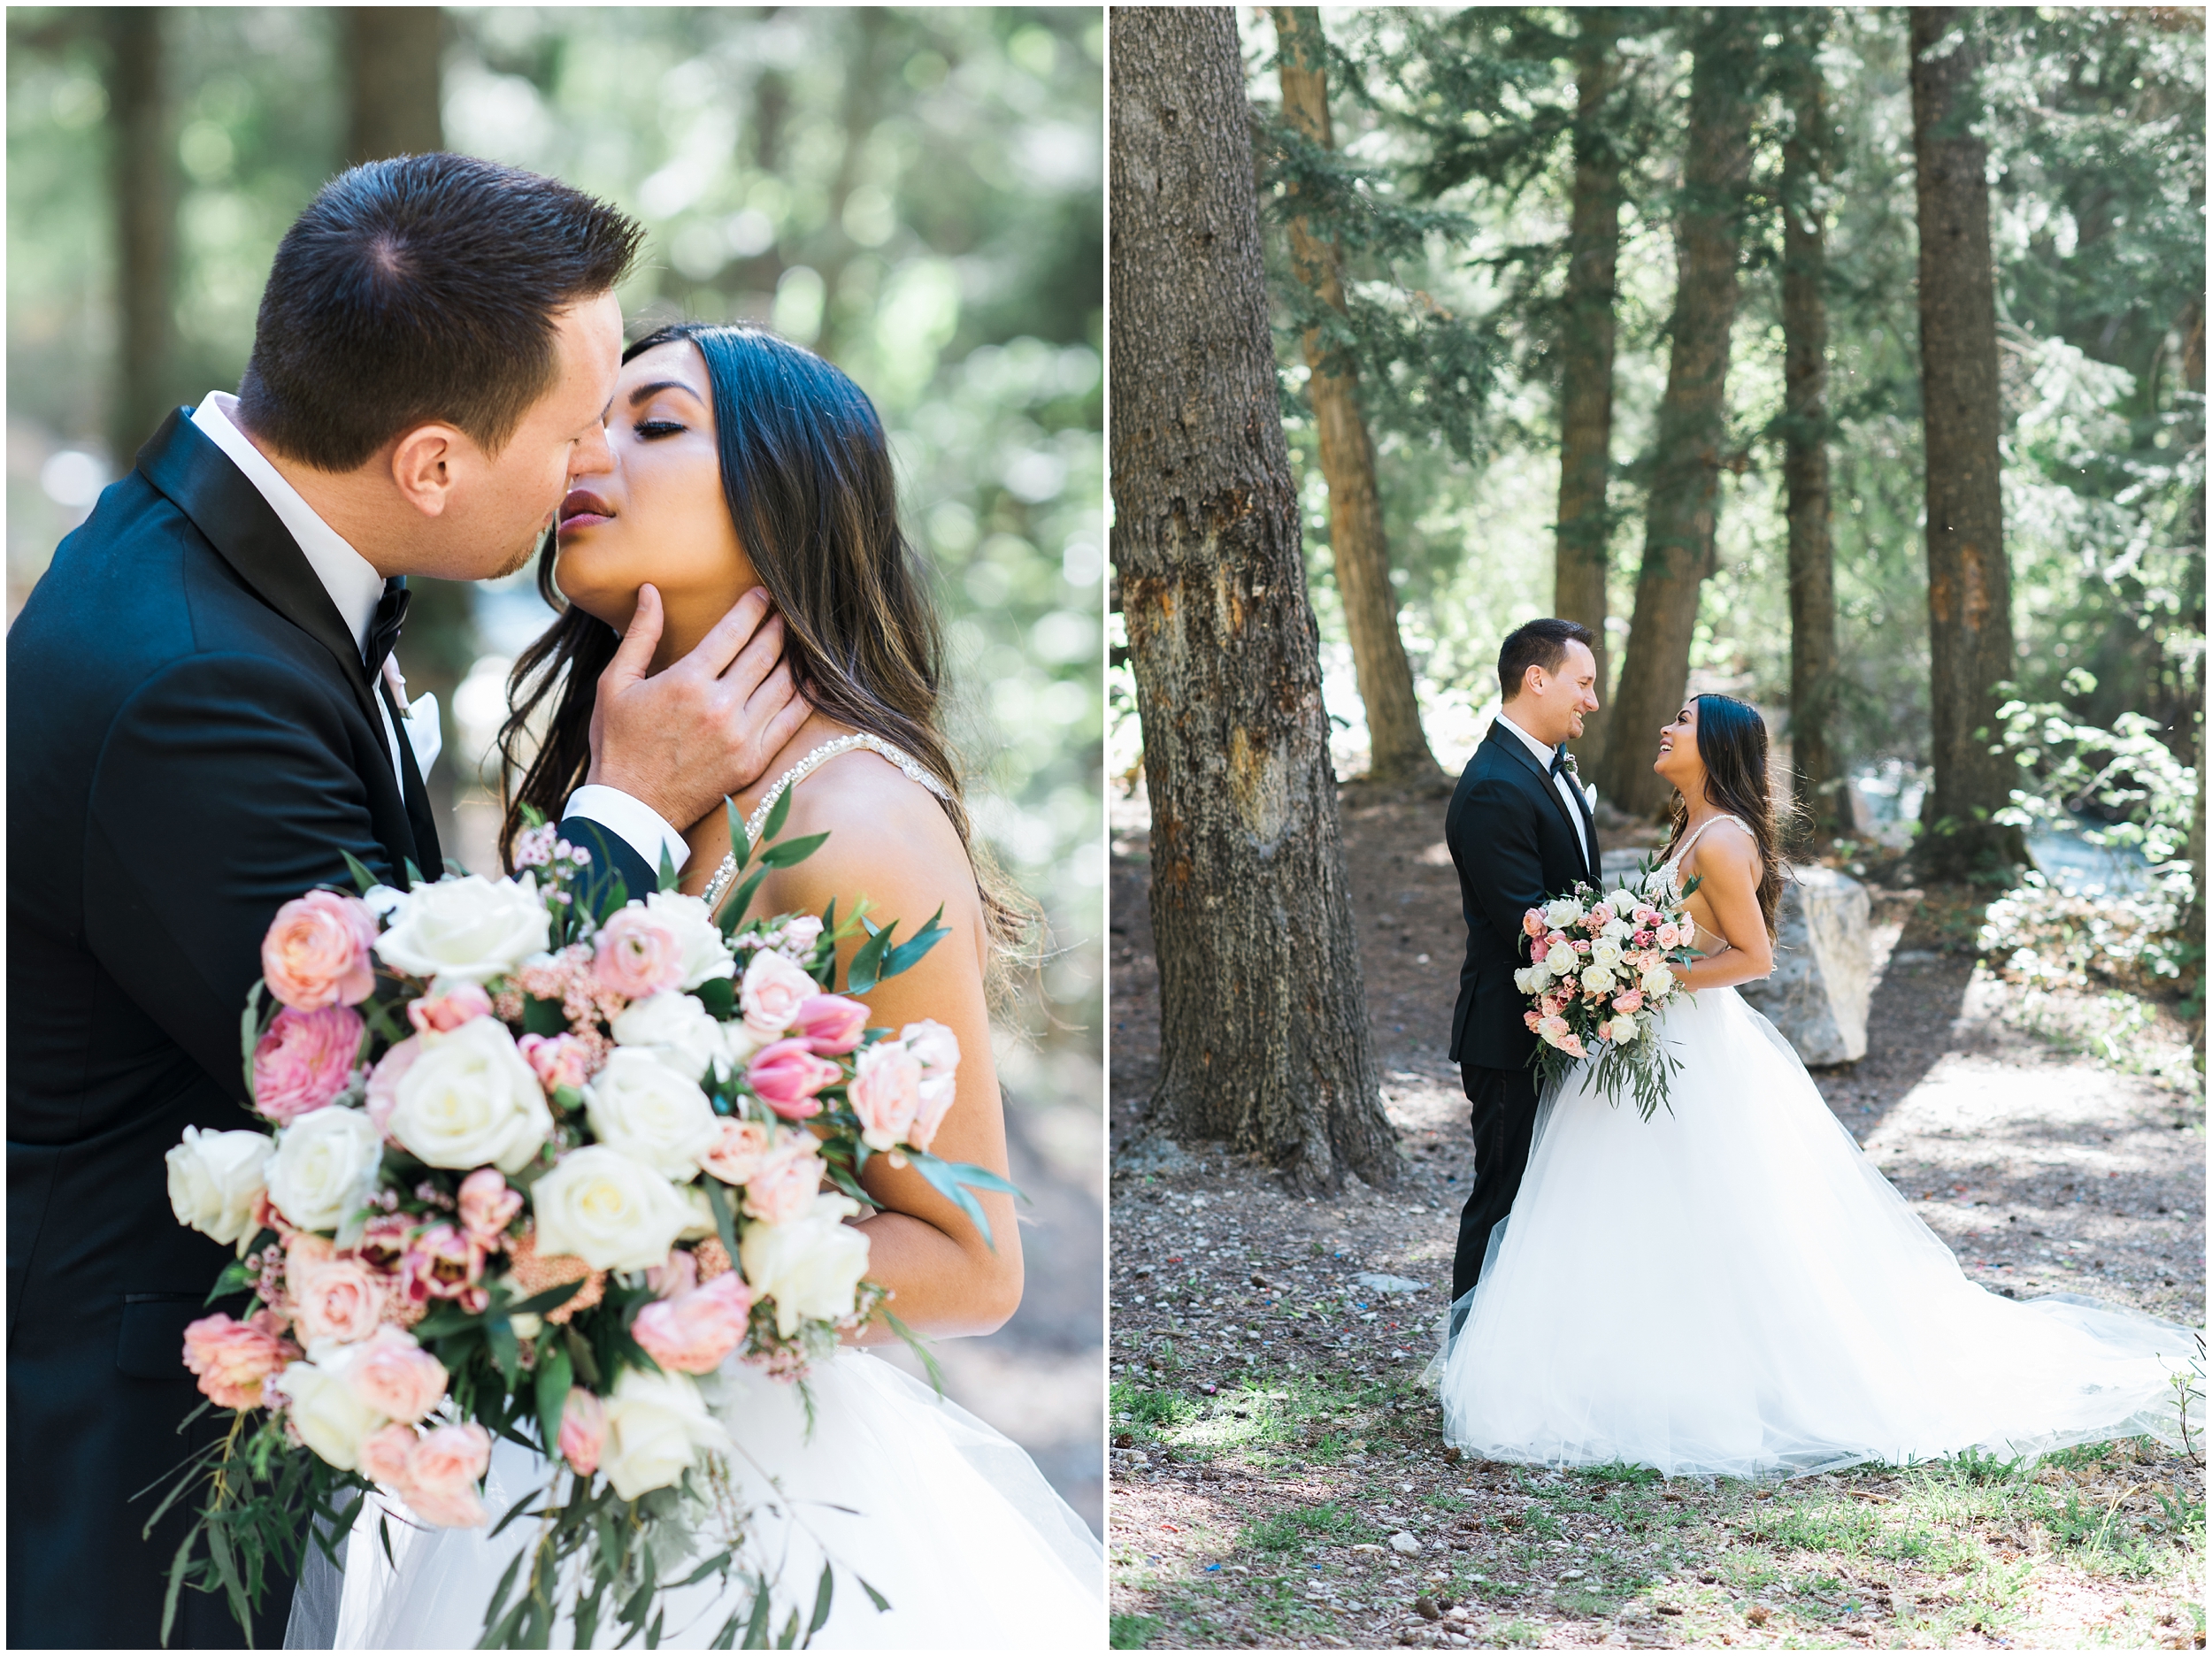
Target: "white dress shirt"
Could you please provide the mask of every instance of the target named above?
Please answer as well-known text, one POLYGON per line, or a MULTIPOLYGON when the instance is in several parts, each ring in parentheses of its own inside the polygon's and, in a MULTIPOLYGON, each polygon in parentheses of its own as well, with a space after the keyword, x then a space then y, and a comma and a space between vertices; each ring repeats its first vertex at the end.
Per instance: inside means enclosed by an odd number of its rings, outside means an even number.
MULTIPOLYGON (((365 656, 368 632, 385 587, 385 578, 318 515, 270 460, 246 436, 234 422, 235 397, 217 389, 203 399, 193 417, 193 425, 224 450, 272 508, 317 574, 365 656)), ((588 817, 631 845, 650 867, 658 868, 664 848, 680 870, 690 853, 684 838, 648 806, 615 788, 592 784, 572 794, 566 812, 588 817)), ((426 694, 407 707, 407 722, 419 773, 426 775, 442 749, 442 725, 435 695, 426 694)), ((375 695, 396 775, 405 791, 394 723, 385 697, 375 695)))
MULTIPOLYGON (((1566 807, 1586 862, 1590 861, 1590 847, 1582 814, 1587 800, 1578 797, 1578 786, 1572 772, 1563 768, 1551 780, 1566 807)), ((1502 712, 1497 717, 1498 723, 1523 743, 1548 773, 1556 750, 1536 740, 1502 712)))

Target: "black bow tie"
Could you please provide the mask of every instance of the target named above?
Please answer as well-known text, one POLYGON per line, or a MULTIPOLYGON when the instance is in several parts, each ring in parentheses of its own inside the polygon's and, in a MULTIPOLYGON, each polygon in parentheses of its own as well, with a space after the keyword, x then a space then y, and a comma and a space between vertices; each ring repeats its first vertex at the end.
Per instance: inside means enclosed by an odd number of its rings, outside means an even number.
POLYGON ((400 636, 411 596, 400 577, 389 579, 373 615, 364 647, 365 660, 372 682, 375 679, 400 636))
POLYGON ((1549 768, 1549 774, 1555 778, 1563 770, 1578 778, 1578 772, 1574 756, 1570 753, 1563 743, 1555 752, 1549 768))

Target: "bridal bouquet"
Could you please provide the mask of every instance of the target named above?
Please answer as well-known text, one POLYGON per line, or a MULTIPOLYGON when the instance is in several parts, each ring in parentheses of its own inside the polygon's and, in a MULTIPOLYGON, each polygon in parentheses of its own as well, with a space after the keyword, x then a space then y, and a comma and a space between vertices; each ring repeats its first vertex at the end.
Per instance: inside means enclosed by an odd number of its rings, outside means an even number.
MULTIPOLYGON (((868 1209, 859 1176, 873 1154, 916 1168, 990 1235, 972 1189, 1012 1190, 995 1174, 928 1154, 953 1096, 958 1046, 934 1021, 872 1030, 864 1005, 835 990, 837 943, 866 931, 844 985, 856 994, 911 966, 944 934, 935 919, 904 943, 860 914, 741 918, 767 870, 801 862, 826 835, 775 846, 787 794, 753 844, 732 811, 733 853, 751 873, 715 918, 663 868, 659 891, 631 901, 618 880, 593 913, 577 886, 588 856, 534 817, 518 841, 517 878, 449 878, 395 891, 349 858, 358 894, 313 890, 278 911, 242 1023, 245 1076, 265 1129, 188 1131, 166 1160, 178 1220, 238 1250, 209 1297, 249 1292, 244 1317, 211 1314, 188 1327, 183 1357, 211 1407, 232 1411, 227 1436, 193 1457, 153 1516, 197 1491, 196 1518, 173 1562, 164 1641, 182 1586, 226 1592, 242 1625, 273 1568, 289 1567, 311 1524, 328 1550, 376 1486, 429 1527, 487 1524, 481 1486, 495 1437, 539 1451, 550 1481, 512 1510, 538 1530, 492 1596, 484 1644, 546 1645, 563 1615, 583 1646, 605 1617, 657 1644, 658 1592, 716 1576, 751 1586, 749 1627, 733 1615, 718 1641, 770 1642, 771 1573, 751 1563, 726 1459, 733 1447, 702 1387, 730 1356, 795 1383, 871 1315, 905 1333, 867 1276, 868 1239, 844 1220, 868 1209)), ((826 1619, 833 1582, 825 1568, 812 1626, 826 1619)))
POLYGON ((1692 945, 1696 930, 1683 904, 1700 882, 1694 877, 1679 893, 1648 859, 1632 883, 1603 894, 1579 882, 1572 893, 1526 911, 1523 922, 1533 963, 1515 972, 1515 985, 1533 1002, 1523 1020, 1540 1039, 1533 1058, 1542 1085, 1563 1079, 1578 1062, 1594 1062, 1594 1083, 1617 1108, 1623 1085, 1631 1088, 1642 1120, 1648 1121, 1666 1099, 1668 1082, 1681 1064, 1655 1036, 1657 1014, 1682 991, 1667 963, 1699 959, 1692 945))

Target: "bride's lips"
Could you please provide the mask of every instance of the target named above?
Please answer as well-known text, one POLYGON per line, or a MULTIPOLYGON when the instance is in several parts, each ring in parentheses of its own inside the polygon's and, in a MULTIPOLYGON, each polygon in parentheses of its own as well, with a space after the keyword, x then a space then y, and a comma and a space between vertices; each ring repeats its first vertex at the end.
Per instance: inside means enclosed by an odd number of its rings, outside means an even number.
POLYGON ((588 490, 573 490, 566 496, 558 510, 558 531, 564 533, 611 520, 615 514, 611 507, 599 496, 588 490))

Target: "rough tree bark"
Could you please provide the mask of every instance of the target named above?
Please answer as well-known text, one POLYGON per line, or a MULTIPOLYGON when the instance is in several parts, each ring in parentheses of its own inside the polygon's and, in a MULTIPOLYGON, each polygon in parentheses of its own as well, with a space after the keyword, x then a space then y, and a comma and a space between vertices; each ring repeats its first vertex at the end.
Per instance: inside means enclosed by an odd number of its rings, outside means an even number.
POLYGON ((2008 757, 1992 752, 1997 686, 2013 674, 2014 654, 1999 472, 2001 404, 1985 143, 1970 131, 1978 111, 1979 50, 1971 12, 1962 8, 1913 8, 1910 12, 1911 78, 1918 235, 1918 278, 1925 461, 1926 546, 1929 586, 1932 783, 1924 804, 1916 860, 1929 877, 1956 878, 1991 861, 2018 862, 2025 855, 2019 832, 1988 821, 2008 801, 2012 767, 2008 757))
POLYGON ((1605 107, 1618 78, 1617 15, 1612 9, 1594 8, 1578 12, 1579 34, 1575 50, 1578 106, 1572 140, 1575 165, 1571 211, 1564 334, 1561 348, 1561 472, 1558 493, 1554 614, 1585 624, 1594 634, 1601 709, 1586 719, 1575 756, 1594 773, 1600 764, 1611 705, 1607 636, 1609 448, 1612 426, 1616 290, 1621 203, 1619 165, 1605 107))
POLYGON ((179 196, 172 102, 165 72, 166 12, 163 8, 119 7, 99 13, 105 42, 111 148, 110 170, 117 249, 118 340, 109 426, 113 466, 119 472, 130 468, 139 447, 152 436, 177 395, 174 308, 177 271, 177 216, 179 196))
POLYGON ((1739 288, 1740 228, 1749 155, 1750 84, 1760 25, 1747 14, 1716 9, 1698 27, 1689 104, 1683 203, 1677 226, 1678 290, 1672 320, 1669 373, 1661 407, 1644 544, 1630 634, 1619 677, 1600 787, 1618 809, 1632 815, 1657 815, 1672 792, 1650 769, 1658 732, 1678 710, 1684 692, 1702 581, 1714 567, 1718 479, 1726 422, 1725 383, 1739 288))
POLYGON ((1297 502, 1279 417, 1242 69, 1233 14, 1225 9, 1117 8, 1111 20, 1110 310, 1113 548, 1134 670, 1152 817, 1151 908, 1162 982, 1162 1078, 1151 1103, 1158 1131, 1257 1151, 1307 1187, 1327 1187, 1353 1169, 1374 1183, 1395 1177, 1395 1139, 1382 1111, 1335 805, 1314 622, 1303 586, 1297 502))
POLYGON ((1811 57, 1819 45, 1824 17, 1815 10, 1793 22, 1801 33, 1802 70, 1792 89, 1793 128, 1784 147, 1783 213, 1785 223, 1782 285, 1785 368, 1784 473, 1787 501, 1789 586, 1792 639, 1790 730, 1796 796, 1816 833, 1824 838, 1849 829, 1848 797, 1839 760, 1832 746, 1837 651, 1828 449, 1824 228, 1818 189, 1825 171, 1826 134, 1822 81, 1811 57))
MULTIPOLYGON (((1317 328, 1309 328, 1302 342, 1310 373, 1308 394, 1315 415, 1320 462, 1329 496, 1331 550, 1371 740, 1370 781, 1390 785, 1443 780, 1422 729, 1411 670, 1403 647, 1371 442, 1361 409, 1356 366, 1317 328)), ((1284 113, 1298 132, 1323 149, 1333 148, 1320 19, 1317 7, 1274 7, 1284 113)), ((1343 312, 1340 249, 1300 215, 1290 219, 1288 235, 1294 274, 1325 305, 1343 312)))
MULTIPOLYGON (((347 165, 404 155, 434 153, 443 149, 441 63, 444 34, 442 12, 436 7, 355 7, 343 10, 339 19, 348 99, 347 165)), ((473 615, 473 589, 469 584, 415 578, 405 636, 397 654, 412 694, 437 693, 443 727, 444 750, 424 780, 444 844, 453 847, 462 842, 454 810, 457 796, 478 780, 469 764, 477 755, 463 755, 452 709, 453 693, 473 663, 478 640, 473 615)))

